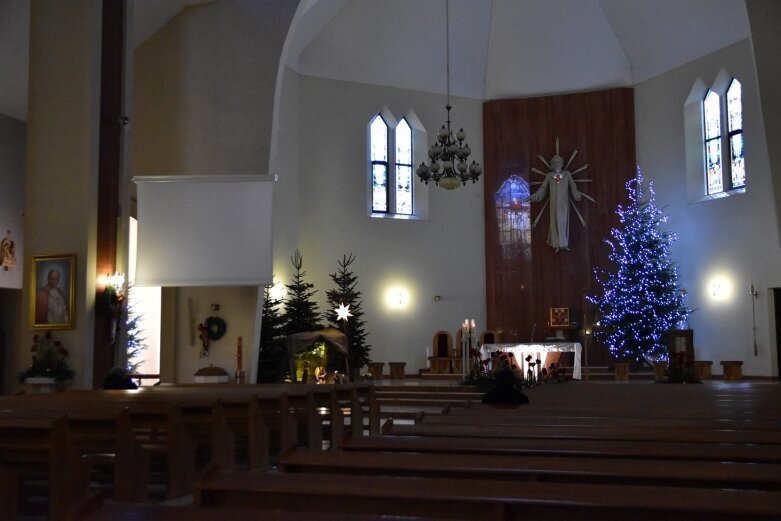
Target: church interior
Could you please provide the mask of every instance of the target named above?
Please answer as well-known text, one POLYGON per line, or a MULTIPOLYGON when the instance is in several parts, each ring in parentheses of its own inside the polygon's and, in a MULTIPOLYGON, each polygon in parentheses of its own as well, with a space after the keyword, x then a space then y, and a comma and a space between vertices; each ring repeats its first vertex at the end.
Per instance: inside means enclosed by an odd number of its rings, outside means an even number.
POLYGON ((781 87, 781 2, 761 0, 0 0, 0 485, 0 505, 19 519, 254 519, 258 510, 271 519, 478 519, 593 519, 656 518, 773 519, 781 515, 781 423, 777 408, 781 367, 781 87), (672 278, 648 283, 671 306, 642 358, 610 334, 646 321, 646 313, 615 319, 638 295, 609 296, 607 279, 631 264, 672 278), (463 383, 499 364, 501 351, 514 357, 529 405, 499 409, 480 403, 485 388, 463 383), (659 208, 658 227, 629 238, 631 208, 648 209, 659 208), (44 504, 32 505, 25 457, 48 476, 44 504), (104 390, 116 368, 128 369, 138 390, 104 390), (677 365, 694 370, 690 385, 658 385, 677 365), (59 364, 57 379, 43 381, 44 352, 59 364), (654 243, 655 257, 626 243, 638 238, 654 243), (323 341, 329 356, 311 351, 312 341, 323 341), (632 207, 632 190, 642 186, 642 203, 632 207), (311 312, 306 327, 292 322, 311 312))

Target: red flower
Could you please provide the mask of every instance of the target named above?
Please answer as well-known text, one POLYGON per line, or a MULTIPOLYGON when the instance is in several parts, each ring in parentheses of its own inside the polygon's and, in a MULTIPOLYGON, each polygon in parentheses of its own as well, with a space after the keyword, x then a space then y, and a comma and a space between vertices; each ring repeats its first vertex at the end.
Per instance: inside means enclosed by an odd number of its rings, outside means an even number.
POLYGON ((46 334, 45 332, 44 336, 47 340, 51 339, 52 334, 51 331, 46 331, 46 334))
POLYGON ((33 352, 37 352, 38 348, 38 346, 39 345, 35 344, 31 347, 31 351, 33 352))
POLYGON ((38 334, 34 335, 33 340, 36 345, 38 343, 40 338, 38 334))

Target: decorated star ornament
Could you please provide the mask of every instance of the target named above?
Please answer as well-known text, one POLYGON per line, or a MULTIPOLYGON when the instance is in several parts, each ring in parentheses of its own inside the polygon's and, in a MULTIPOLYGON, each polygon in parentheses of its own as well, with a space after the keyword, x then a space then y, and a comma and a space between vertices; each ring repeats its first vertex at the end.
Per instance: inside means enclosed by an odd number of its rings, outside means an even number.
POLYGON ((341 320, 348 321, 348 317, 354 316, 350 313, 349 309, 350 305, 346 306, 342 303, 334 310, 337 314, 337 320, 341 320))

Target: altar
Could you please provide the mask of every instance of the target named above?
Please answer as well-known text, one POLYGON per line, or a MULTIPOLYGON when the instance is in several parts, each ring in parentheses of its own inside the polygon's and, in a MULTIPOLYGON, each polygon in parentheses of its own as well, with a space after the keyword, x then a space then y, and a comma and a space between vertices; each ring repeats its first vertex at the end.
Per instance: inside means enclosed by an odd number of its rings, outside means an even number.
POLYGON ((581 380, 581 359, 582 347, 580 343, 574 342, 567 342, 565 343, 530 343, 496 344, 485 344, 480 347, 480 354, 482 359, 491 358, 491 353, 499 351, 506 352, 511 352, 516 359, 520 360, 524 360, 526 356, 531 355, 533 359, 540 359, 542 363, 542 367, 547 367, 546 360, 548 353, 555 352, 575 352, 573 371, 573 378, 581 380))

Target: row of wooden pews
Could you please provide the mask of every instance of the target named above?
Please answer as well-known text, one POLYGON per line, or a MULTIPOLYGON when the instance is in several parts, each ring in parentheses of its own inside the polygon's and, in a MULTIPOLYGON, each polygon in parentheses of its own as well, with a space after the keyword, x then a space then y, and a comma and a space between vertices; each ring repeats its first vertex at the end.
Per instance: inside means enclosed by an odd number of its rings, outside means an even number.
MULTIPOLYGON (((276 470, 260 472, 218 472, 197 481, 195 500, 200 508, 270 509, 287 512, 315 512, 405 516, 446 519, 671 519, 781 519, 781 390, 777 384, 713 383, 699 385, 627 384, 572 384, 543 386, 529 391, 530 405, 512 409, 491 407, 469 400, 467 406, 444 406, 442 414, 426 413, 415 423, 386 420, 380 436, 346 438, 336 450, 325 451, 299 446, 282 453, 276 470)), ((419 404, 431 405, 430 398, 421 393, 419 404)))
POLYGON ((54 520, 64 519, 95 492, 111 500, 125 503, 158 501, 192 494, 197 473, 219 469, 264 470, 275 464, 281 452, 296 445, 319 450, 323 445, 336 447, 355 425, 353 438, 379 432, 379 416, 371 385, 345 385, 282 385, 160 386, 131 391, 68 391, 51 394, 28 394, 0 397, 0 482, 4 485, 0 502, 21 516, 37 515, 54 520))

